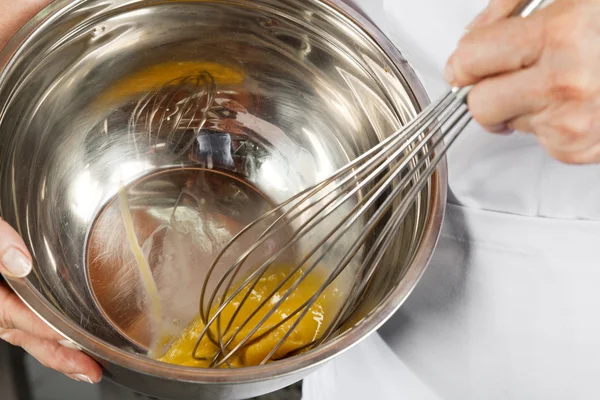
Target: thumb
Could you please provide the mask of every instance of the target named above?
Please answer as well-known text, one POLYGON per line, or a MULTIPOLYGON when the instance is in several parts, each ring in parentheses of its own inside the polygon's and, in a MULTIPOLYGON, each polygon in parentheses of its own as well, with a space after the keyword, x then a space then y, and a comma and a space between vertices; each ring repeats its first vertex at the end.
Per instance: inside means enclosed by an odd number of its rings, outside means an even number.
POLYGON ((24 243, 16 231, 4 220, 0 219, 0 273, 13 278, 22 278, 28 275, 32 268, 32 262, 31 257, 24 243))
POLYGON ((490 0, 489 4, 486 9, 479 14, 467 27, 467 30, 473 30, 492 23, 509 16, 524 0, 490 0))

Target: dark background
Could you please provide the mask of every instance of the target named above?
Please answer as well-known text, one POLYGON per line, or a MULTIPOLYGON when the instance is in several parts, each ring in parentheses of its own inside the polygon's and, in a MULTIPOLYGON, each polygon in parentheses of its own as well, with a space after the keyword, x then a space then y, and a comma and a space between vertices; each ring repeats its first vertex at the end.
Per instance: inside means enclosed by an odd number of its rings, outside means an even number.
MULTIPOLYGON (((137 394, 104 380, 97 385, 76 382, 63 375, 44 367, 21 349, 10 345, 0 339, 0 400, 149 400, 148 397, 137 394)), ((301 388, 299 384, 279 392, 257 398, 254 400, 301 400, 301 388)))

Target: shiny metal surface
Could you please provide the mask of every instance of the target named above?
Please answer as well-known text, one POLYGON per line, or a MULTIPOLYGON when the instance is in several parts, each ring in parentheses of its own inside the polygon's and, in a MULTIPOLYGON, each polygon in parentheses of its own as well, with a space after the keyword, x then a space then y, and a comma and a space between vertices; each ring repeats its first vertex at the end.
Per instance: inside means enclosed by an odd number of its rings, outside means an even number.
POLYGON ((55 2, 26 25, 0 54, 0 215, 20 231, 35 258, 35 273, 26 280, 9 282, 15 291, 40 317, 102 363, 106 377, 140 392, 163 398, 241 399, 272 391, 299 380, 320 364, 358 342, 384 322, 398 308, 415 285, 429 259, 440 229, 446 192, 446 166, 439 167, 421 204, 422 217, 407 224, 395 247, 398 252, 387 263, 388 273, 397 284, 373 288, 355 317, 360 323, 340 336, 307 353, 264 366, 230 370, 202 370, 159 363, 144 356, 151 328, 140 304, 140 288, 124 255, 123 228, 115 214, 114 197, 123 181, 127 186, 139 236, 152 233, 151 228, 164 221, 185 188, 188 197, 182 211, 193 221, 214 221, 184 237, 173 236, 171 244, 212 244, 211 248, 199 246, 190 254, 174 249, 170 255, 186 254, 173 281, 162 283, 161 295, 181 324, 197 310, 200 280, 190 279, 210 263, 190 263, 211 257, 222 240, 271 207, 319 181, 383 139, 416 114, 427 100, 415 75, 397 51, 372 25, 338 1, 298 0, 213 0, 181 1, 91 0, 55 2), (215 108, 208 114, 203 129, 184 152, 174 151, 168 140, 130 140, 129 122, 136 103, 159 83, 187 75, 190 70, 210 72, 216 82, 215 108))
POLYGON ((321 182, 304 190, 261 216, 233 237, 218 254, 207 275, 219 282, 212 291, 203 285, 200 306, 204 329, 198 337, 192 356, 200 360, 205 358, 196 356, 200 344, 205 337, 211 338, 221 348, 211 363, 218 367, 245 350, 246 345, 256 340, 256 331, 265 336, 287 322, 292 326, 279 337, 272 351, 262 359, 261 365, 267 363, 293 333, 302 320, 310 316, 311 308, 323 294, 330 290, 339 290, 343 297, 337 309, 329 311, 334 315, 331 323, 324 326, 322 335, 306 344, 306 348, 317 348, 349 325, 357 323, 364 314, 364 302, 372 296, 373 288, 394 287, 401 278, 388 265, 395 265, 401 269, 403 260, 394 258, 402 254, 410 254, 421 235, 419 225, 423 217, 423 198, 428 196, 426 189, 432 175, 451 144, 471 120, 465 100, 468 89, 451 92, 438 102, 432 104, 407 124, 321 182), (253 292, 258 281, 279 265, 291 263, 292 267, 283 281, 291 285, 290 289, 280 292, 276 290, 263 296, 256 308, 270 311, 264 318, 251 321, 251 316, 235 324, 227 323, 226 308, 244 309, 247 297, 241 299, 237 294, 243 291, 253 292), (324 268, 325 276, 313 296, 293 309, 284 307, 287 300, 310 275, 323 275, 324 268), (280 307, 285 308, 285 318, 276 325, 267 320, 280 307), (299 257, 290 257, 288 253, 298 246, 303 248, 299 257), (250 266, 250 273, 241 273, 250 266))

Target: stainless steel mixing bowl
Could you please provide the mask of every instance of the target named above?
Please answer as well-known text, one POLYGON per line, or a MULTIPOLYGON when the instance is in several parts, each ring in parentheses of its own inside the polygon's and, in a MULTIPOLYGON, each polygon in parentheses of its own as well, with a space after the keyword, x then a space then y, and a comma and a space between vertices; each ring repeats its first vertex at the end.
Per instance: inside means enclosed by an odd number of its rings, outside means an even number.
POLYGON ((203 231, 192 230, 190 253, 198 265, 178 265, 164 296, 174 307, 177 318, 189 319, 196 313, 201 272, 218 246, 234 231, 271 206, 321 179, 384 138, 417 113, 428 99, 409 65, 385 37, 363 17, 336 0, 57 0, 30 21, 0 54, 0 215, 20 231, 35 258, 34 274, 24 280, 8 280, 13 289, 41 318, 103 365, 105 377, 142 393, 162 398, 242 399, 273 391, 300 380, 319 365, 352 346, 378 328, 406 299, 426 266, 438 236, 443 215, 447 183, 445 164, 439 169, 400 232, 391 253, 386 257, 385 272, 378 277, 354 318, 355 325, 331 341, 307 353, 258 367, 238 369, 195 369, 160 363, 145 356, 149 324, 137 300, 141 288, 124 250, 123 227, 112 202, 122 179, 128 186, 133 213, 141 213, 136 222, 139 233, 163 220, 184 186, 193 191, 196 200, 182 208, 203 231), (158 81, 177 77, 199 68, 211 72, 217 83, 216 105, 198 140, 182 152, 175 152, 165 138, 133 141, 128 123, 133 104, 158 81))

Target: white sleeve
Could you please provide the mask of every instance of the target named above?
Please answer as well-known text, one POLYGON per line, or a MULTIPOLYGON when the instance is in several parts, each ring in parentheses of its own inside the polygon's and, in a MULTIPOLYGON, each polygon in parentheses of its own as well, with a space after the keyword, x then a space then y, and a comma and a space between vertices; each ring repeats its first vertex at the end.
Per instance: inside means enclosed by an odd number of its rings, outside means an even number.
POLYGON ((303 400, 363 400, 367 399, 388 400, 439 400, 401 361, 386 344, 379 335, 375 333, 356 346, 325 365, 304 380, 303 387, 303 400))

